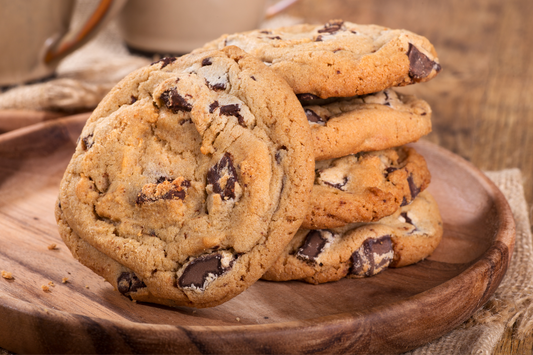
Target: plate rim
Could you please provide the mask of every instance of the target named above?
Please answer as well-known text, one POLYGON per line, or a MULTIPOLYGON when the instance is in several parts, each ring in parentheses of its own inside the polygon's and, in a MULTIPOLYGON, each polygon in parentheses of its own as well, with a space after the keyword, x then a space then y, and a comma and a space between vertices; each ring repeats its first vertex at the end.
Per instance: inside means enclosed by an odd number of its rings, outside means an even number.
MULTIPOLYGON (((26 314, 36 322, 43 321, 59 327, 64 326, 69 327, 74 323, 85 323, 89 321, 102 325, 103 332, 108 325, 131 332, 145 332, 149 330, 152 338, 159 340, 162 332, 171 336, 176 350, 180 348, 177 342, 183 341, 190 345, 192 338, 214 338, 219 342, 221 337, 237 334, 236 344, 247 344, 246 339, 255 341, 258 335, 262 338, 282 338, 286 336, 293 338, 295 333, 300 337, 305 338, 325 330, 329 332, 340 327, 355 329, 366 316, 376 315, 376 312, 384 312, 404 309, 414 303, 420 303, 432 295, 457 286, 457 279, 464 279, 479 273, 479 269, 489 275, 496 276, 495 283, 491 284, 493 279, 489 278, 488 284, 483 286, 484 292, 475 304, 457 305, 458 309, 474 308, 472 312, 466 312, 464 317, 457 319, 447 331, 451 330, 471 316, 473 312, 485 303, 497 288, 506 272, 514 250, 515 234, 514 218, 510 207, 502 192, 481 170, 463 158, 433 143, 424 140, 410 144, 415 147, 422 147, 452 161, 473 176, 487 192, 494 204, 499 221, 494 240, 486 251, 463 271, 451 279, 430 289, 387 305, 381 305, 362 312, 358 311, 346 312, 314 318, 265 324, 234 324, 209 326, 195 325, 176 326, 168 324, 140 323, 127 320, 114 320, 97 317, 91 317, 48 308, 6 295, 0 295, 0 314, 11 314, 12 312, 26 314), (494 265, 499 263, 501 269, 495 270, 494 265)), ((0 146, 29 134, 48 129, 58 128, 63 130, 65 139, 72 140, 71 127, 83 124, 89 116, 85 113, 25 127, 0 135, 0 146)), ((434 332, 422 343, 410 344, 406 349, 404 345, 390 344, 392 350, 403 346, 402 351, 407 351, 443 335, 441 328, 433 330, 428 329, 429 333, 434 332)), ((227 351, 238 352, 240 348, 228 348, 227 351)), ((0 340, 5 339, 5 333, 0 331, 0 340)), ((370 346, 365 351, 373 352, 370 346)), ((301 349, 292 347, 292 351, 301 349)), ((150 337, 145 335, 144 340, 150 337)), ((231 343, 225 345, 231 347, 231 343)), ((251 350, 247 348, 241 350, 251 350)))

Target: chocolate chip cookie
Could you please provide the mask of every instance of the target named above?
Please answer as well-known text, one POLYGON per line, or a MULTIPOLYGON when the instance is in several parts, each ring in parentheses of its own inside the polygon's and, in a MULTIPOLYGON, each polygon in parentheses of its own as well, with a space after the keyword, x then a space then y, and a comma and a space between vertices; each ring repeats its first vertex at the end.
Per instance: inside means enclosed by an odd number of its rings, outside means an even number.
POLYGON ((207 49, 218 49, 234 45, 257 57, 272 68, 285 79, 297 94, 311 94, 321 98, 344 97, 373 93, 392 87, 427 81, 434 77, 441 69, 437 55, 432 44, 424 37, 405 30, 392 29, 375 25, 361 25, 339 20, 332 20, 324 25, 312 25, 306 24, 267 30, 259 30, 225 35, 205 45, 207 49))
POLYGON ((407 205, 422 191, 430 184, 431 176, 424 158, 411 147, 404 146, 380 151, 360 153, 340 158, 316 162, 315 180, 309 204, 309 210, 301 227, 312 229, 319 229, 340 227, 349 223, 376 221, 395 212, 399 207, 407 205))
MULTIPOLYGON (((301 105, 287 83, 259 60, 235 47, 227 47, 220 51, 208 51, 177 58, 166 58, 131 74, 118 84, 102 101, 87 122, 60 186, 58 212, 65 227, 60 229, 66 241, 74 234, 131 273, 119 280, 108 280, 119 289, 145 289, 156 300, 171 300, 173 304, 200 307, 214 306, 234 297, 260 278, 297 231, 305 214, 314 176, 314 163, 309 125, 301 105)), ((84 264, 94 264, 92 260, 79 259, 84 264)))
POLYGON ((336 281, 344 277, 353 278, 361 278, 375 275, 390 267, 400 267, 413 264, 427 258, 437 247, 442 237, 443 227, 437 204, 429 192, 424 191, 409 205, 403 207, 390 216, 383 218, 377 222, 352 224, 336 229, 322 229, 318 230, 300 229, 273 266, 265 274, 262 279, 277 281, 300 280, 314 284, 336 281))
POLYGON ((396 147, 416 141, 423 136, 431 133, 431 109, 428 103, 411 95, 400 94, 391 89, 387 89, 377 93, 349 98, 332 98, 324 100, 313 98, 308 95, 299 95, 311 127, 316 160, 332 159, 364 151, 381 150, 396 147))

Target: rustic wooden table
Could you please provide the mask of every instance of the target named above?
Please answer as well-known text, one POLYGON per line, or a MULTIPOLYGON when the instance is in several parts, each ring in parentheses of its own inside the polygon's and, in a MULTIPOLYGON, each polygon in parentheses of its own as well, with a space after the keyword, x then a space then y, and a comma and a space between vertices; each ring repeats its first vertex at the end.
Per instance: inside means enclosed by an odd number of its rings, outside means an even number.
MULTIPOLYGON (((450 0, 446 1, 416 0, 397 1, 393 0, 358 1, 336 0, 302 0, 287 10, 288 14, 304 18, 305 22, 320 23, 336 18, 361 24, 372 23, 393 28, 404 28, 425 36, 433 43, 438 53, 443 70, 433 81, 405 88, 410 92, 427 101, 433 109, 433 132, 426 138, 467 159, 482 170, 497 170, 514 167, 521 169, 524 179, 524 186, 531 217, 533 198, 533 68, 533 56, 533 0, 450 0)), ((494 354, 532 353, 533 335, 522 341, 513 338, 512 329, 508 329, 494 354)))

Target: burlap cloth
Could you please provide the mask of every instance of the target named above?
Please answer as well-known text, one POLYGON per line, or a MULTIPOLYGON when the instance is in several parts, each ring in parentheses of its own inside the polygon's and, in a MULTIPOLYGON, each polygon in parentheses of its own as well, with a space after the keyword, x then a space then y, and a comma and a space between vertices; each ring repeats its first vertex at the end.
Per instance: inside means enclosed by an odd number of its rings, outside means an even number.
MULTIPOLYGON (((499 187, 509 202, 516 221, 516 245, 512 261, 505 277, 500 286, 487 304, 461 326, 437 340, 408 353, 413 355, 430 354, 491 354, 507 328, 512 328, 515 336, 521 339, 533 329, 533 265, 532 244, 528 208, 525 200, 521 174, 517 168, 495 172, 487 172, 488 177, 499 187)), ((58 68, 56 78, 45 82, 11 88, 0 94, 0 109, 29 109, 73 112, 91 110, 115 84, 128 73, 157 59, 131 55, 121 40, 116 24, 112 22, 90 43, 64 60, 58 68)), ((74 26, 86 17, 95 2, 79 1, 77 6, 73 22, 74 26)), ((299 19, 279 16, 262 27, 269 27, 297 23, 299 19)), ((9 354, 4 350, 0 349, 0 355, 9 354)))

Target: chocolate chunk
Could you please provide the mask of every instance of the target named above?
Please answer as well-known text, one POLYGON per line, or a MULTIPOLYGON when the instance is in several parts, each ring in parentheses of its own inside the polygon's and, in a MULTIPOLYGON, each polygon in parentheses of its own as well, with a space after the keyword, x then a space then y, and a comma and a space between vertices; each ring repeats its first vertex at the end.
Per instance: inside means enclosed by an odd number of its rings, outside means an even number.
POLYGON ((298 249, 296 253, 297 257, 305 260, 314 262, 316 259, 324 249, 328 241, 322 234, 321 230, 311 230, 307 235, 303 245, 298 249))
POLYGON ((410 62, 409 75, 412 79, 418 80, 422 79, 428 76, 434 68, 438 73, 441 69, 439 64, 429 59, 426 55, 421 52, 413 45, 409 42, 409 48, 407 52, 408 57, 410 62))
POLYGON ((202 61, 202 66, 207 66, 212 65, 211 58, 204 58, 202 61))
POLYGON ((341 30, 345 28, 343 28, 344 21, 340 20, 332 20, 325 24, 325 25, 323 29, 318 30, 318 33, 327 33, 332 34, 341 30))
POLYGON ((225 153, 224 155, 217 164, 210 168, 207 174, 207 184, 211 184, 213 187, 213 192, 219 194, 223 200, 231 199, 235 199, 235 185, 237 181, 237 173, 233 164, 233 158, 230 153, 225 153), (221 186, 221 181, 225 176, 225 186, 221 186))
POLYGON ((173 62, 178 58, 174 57, 165 57, 158 61, 151 63, 151 65, 153 65, 161 62, 163 63, 161 67, 162 70, 165 66, 166 66, 173 62))
POLYGON ((411 201, 415 199, 416 197, 420 192, 420 188, 414 183, 412 175, 409 175, 407 179, 411 195, 411 201))
POLYGON ((301 94, 298 94, 296 95, 299 100, 302 101, 310 101, 319 99, 321 98, 317 96, 309 93, 305 93, 301 94))
POLYGON ((169 182, 173 181, 173 179, 165 176, 160 176, 156 181, 157 184, 160 184, 166 181, 170 181, 169 182))
POLYGON ((387 167, 385 170, 386 174, 385 172, 385 177, 387 178, 389 174, 390 174, 395 171, 399 169, 395 167, 387 167))
POLYGON ((136 201, 137 206, 149 202, 154 202, 160 200, 184 200, 186 196, 186 190, 190 185, 190 181, 188 180, 181 179, 181 181, 177 179, 172 181, 170 178, 160 177, 155 184, 148 184, 144 186, 142 190, 138 195, 136 201))
POLYGON ((411 234, 417 231, 418 231, 418 229, 416 225, 413 222, 410 217, 409 218, 407 212, 403 212, 399 215, 404 219, 405 222, 403 223, 406 223, 411 224, 414 228, 407 234, 411 234))
POLYGON ((287 148, 284 146, 282 146, 275 154, 275 158, 277 163, 280 164, 283 158, 283 156, 285 156, 287 152, 287 148))
POLYGON ((218 83, 214 84, 214 85, 210 83, 206 80, 206 82, 209 88, 216 91, 222 91, 226 89, 226 84, 224 83, 218 83))
POLYGON ((251 79, 253 79, 254 81, 258 81, 257 80, 253 75, 249 77, 251 77, 251 79))
POLYGON ((393 254, 392 241, 390 235, 386 235, 375 239, 368 239, 364 241, 361 247, 352 254, 351 258, 352 262, 352 266, 349 271, 349 274, 361 277, 366 277, 376 275, 390 265, 393 259, 393 254))
POLYGON ((319 105, 324 105, 335 102, 341 101, 345 98, 333 97, 323 99, 318 96, 309 93, 305 93, 303 94, 298 94, 296 95, 302 106, 319 105))
POLYGON ((268 30, 261 30, 260 33, 265 34, 272 34, 272 32, 268 30))
POLYGON ((124 295, 128 295, 129 293, 134 292, 141 288, 145 288, 146 286, 143 281, 138 278, 135 273, 131 272, 124 272, 119 275, 117 282, 117 287, 119 292, 124 295))
POLYGON ((314 41, 317 42, 323 41, 323 37, 322 35, 318 35, 315 39, 314 41))
POLYGON ((218 277, 222 275, 230 269, 230 267, 224 268, 221 261, 222 259, 222 255, 218 253, 213 253, 196 258, 188 264, 178 281, 179 288, 190 288, 195 287, 204 290, 206 286, 206 282, 210 276, 218 277))
POLYGON ((270 38, 268 39, 277 40, 281 40, 282 38, 278 36, 272 36, 267 38, 270 38))
POLYGON ((209 105, 209 113, 213 113, 219 106, 219 105, 218 101, 214 101, 213 103, 209 105))
POLYGON ((232 104, 228 105, 225 105, 220 107, 220 115, 231 116, 233 116, 237 118, 239 123, 241 126, 245 126, 244 118, 240 113, 240 106, 237 104, 232 104))
POLYGON ((343 181, 339 183, 328 182, 328 181, 323 180, 323 182, 327 185, 337 189, 345 191, 343 189, 346 185, 349 179, 347 178, 349 177, 344 177, 343 181))
POLYGON ((93 138, 93 134, 89 134, 81 139, 83 144, 82 148, 85 150, 87 150, 91 148, 93 146, 94 142, 93 138))
POLYGON ((410 218, 408 217, 407 212, 403 212, 399 214, 401 215, 400 216, 406 221, 404 222, 412 225, 414 225, 414 224, 410 218))
POLYGON ((190 112, 192 109, 192 104, 188 103, 185 98, 179 95, 176 88, 172 88, 165 91, 161 94, 160 99, 165 105, 169 109, 174 113, 178 113, 180 111, 190 112))
POLYGON ((322 124, 322 125, 326 123, 326 120, 324 119, 313 111, 313 110, 306 108, 304 110, 308 121, 314 123, 322 124))
POLYGON ((400 205, 400 207, 406 206, 408 203, 406 197, 404 196, 400 205))
POLYGON ((138 98, 132 95, 130 98, 130 104, 134 104, 138 99, 138 98))

